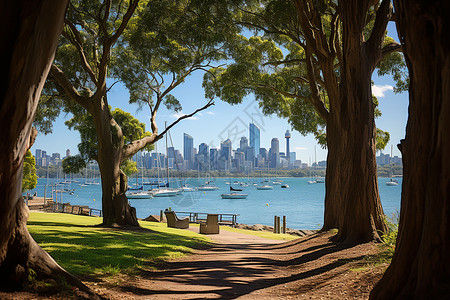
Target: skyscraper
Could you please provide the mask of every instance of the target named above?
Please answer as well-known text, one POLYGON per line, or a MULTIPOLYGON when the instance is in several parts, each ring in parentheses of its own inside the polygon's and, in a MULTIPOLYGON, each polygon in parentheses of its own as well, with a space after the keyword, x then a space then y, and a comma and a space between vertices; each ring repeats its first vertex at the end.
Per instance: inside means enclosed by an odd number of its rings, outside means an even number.
POLYGON ((286 130, 285 136, 286 140, 286 158, 288 163, 288 167, 289 169, 291 164, 290 161, 290 152, 289 141, 291 137, 291 135, 289 131, 290 130, 286 130))
POLYGON ((254 151, 254 157, 255 157, 259 154, 260 144, 260 130, 254 123, 250 123, 249 126, 249 131, 250 147, 253 147, 254 151))
POLYGON ((248 139, 245 137, 241 137, 240 142, 240 148, 242 152, 246 150, 247 147, 248 149, 248 139))
POLYGON ((279 142, 278 138, 273 138, 271 141, 271 147, 269 153, 269 160, 270 164, 269 166, 273 168, 277 168, 279 165, 279 142))
POLYGON ((191 168, 194 158, 194 152, 193 148, 194 143, 193 138, 189 135, 185 133, 184 134, 184 150, 183 154, 184 158, 187 162, 188 169, 189 168, 191 168))
POLYGON ((230 139, 228 139, 223 142, 221 142, 220 154, 219 159, 219 169, 224 170, 230 170, 231 166, 232 147, 232 143, 230 139))

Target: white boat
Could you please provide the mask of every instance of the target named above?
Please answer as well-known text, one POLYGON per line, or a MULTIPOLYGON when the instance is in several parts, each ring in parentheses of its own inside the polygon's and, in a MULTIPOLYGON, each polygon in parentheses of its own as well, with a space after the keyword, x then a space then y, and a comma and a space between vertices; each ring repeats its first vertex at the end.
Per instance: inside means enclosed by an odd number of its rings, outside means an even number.
POLYGON ((288 184, 285 184, 281 185, 281 188, 289 188, 289 185, 288 184))
POLYGON ((386 182, 386 185, 389 186, 398 186, 399 183, 398 182, 396 179, 391 178, 390 181, 386 182))
POLYGON ((315 184, 318 182, 315 180, 310 180, 306 183, 311 184, 315 184))
POLYGON ((170 197, 178 195, 182 191, 179 189, 156 189, 158 190, 153 190, 152 193, 153 197, 170 197))
POLYGON ((322 177, 317 177, 315 181, 317 182, 315 183, 325 183, 325 179, 322 177))
POLYGON ((150 191, 133 191, 131 192, 127 192, 126 195, 128 199, 149 199, 154 197, 150 191))
POLYGON ((272 190, 273 188, 273 186, 267 185, 260 185, 262 186, 257 186, 256 189, 259 190, 272 190))
POLYGON ((181 186, 181 191, 184 192, 196 192, 198 189, 194 187, 186 186, 186 185, 182 187, 181 186))
POLYGON ((276 180, 272 182, 272 183, 276 185, 280 185, 283 183, 281 181, 277 180, 276 180))
POLYGON ((247 198, 248 194, 235 193, 232 193, 228 194, 221 194, 221 197, 224 199, 243 199, 247 198))
POLYGON ((206 185, 199 186, 197 189, 200 191, 212 191, 217 190, 220 188, 218 187, 213 185, 205 184, 206 185))

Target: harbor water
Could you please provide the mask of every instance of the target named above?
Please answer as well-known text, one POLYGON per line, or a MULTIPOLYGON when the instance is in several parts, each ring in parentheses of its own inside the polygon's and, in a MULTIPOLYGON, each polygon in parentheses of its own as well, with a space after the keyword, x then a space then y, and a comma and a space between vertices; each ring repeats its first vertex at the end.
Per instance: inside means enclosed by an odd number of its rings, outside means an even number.
MULTIPOLYGON (((186 212, 239 214, 237 219, 238 223, 272 225, 274 216, 286 216, 287 222, 287 227, 295 229, 319 229, 323 223, 325 188, 325 183, 308 184, 309 178, 280 178, 283 184, 287 184, 290 188, 283 188, 279 185, 268 183, 273 186, 273 190, 257 190, 255 186, 251 184, 246 187, 241 187, 237 184, 233 184, 233 188, 243 188, 242 193, 248 194, 247 199, 222 199, 220 194, 229 193, 229 179, 221 178, 215 178, 215 185, 220 188, 215 191, 202 191, 188 192, 172 197, 157 197, 150 199, 129 199, 130 205, 136 208, 138 218, 145 218, 151 215, 159 215, 160 210, 170 208, 175 211, 186 212)), ((101 188, 100 184, 83 186, 77 183, 72 183, 58 186, 58 188, 74 189, 73 194, 62 193, 62 200, 58 192, 58 202, 67 203, 74 205, 87 205, 92 208, 102 209, 101 198, 101 188)), ((384 178, 379 178, 379 190, 384 212, 389 217, 397 213, 400 209, 401 189, 402 179, 398 178, 399 186, 388 186, 384 183, 390 179, 384 178)), ((38 179, 38 186, 28 193, 43 197, 46 185, 47 198, 52 198, 51 185, 56 184, 56 180, 46 179, 38 179)), ((202 179, 188 179, 187 183, 194 188, 205 181, 202 179)), ((255 182, 260 183, 255 179, 249 178, 250 183, 255 182)), ((84 182, 84 179, 76 179, 80 182, 84 182)), ((242 182, 249 183, 245 178, 242 182)), ((145 186, 148 190, 151 186, 145 186)))

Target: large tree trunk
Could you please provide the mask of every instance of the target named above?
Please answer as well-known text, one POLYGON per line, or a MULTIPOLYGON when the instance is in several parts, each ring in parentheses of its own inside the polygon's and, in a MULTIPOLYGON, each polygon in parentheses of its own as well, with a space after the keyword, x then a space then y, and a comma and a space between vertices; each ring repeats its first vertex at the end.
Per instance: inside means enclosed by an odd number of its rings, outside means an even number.
POLYGON ((450 3, 443 1, 425 1, 409 0, 407 1, 394 1, 397 18, 397 27, 410 74, 409 115, 405 137, 400 146, 403 155, 404 175, 399 229, 395 253, 390 266, 371 294, 371 299, 450 299, 450 293, 450 157, 450 137, 448 131, 450 127, 450 46, 448 39, 450 32, 450 3))
POLYGON ((374 106, 371 93, 371 76, 378 58, 381 47, 373 49, 365 42, 362 34, 365 24, 365 14, 360 13, 367 11, 368 2, 341 1, 339 4, 342 21, 343 41, 343 57, 340 70, 339 101, 331 105, 331 112, 327 121, 327 140, 329 151, 330 169, 327 169, 327 180, 331 180, 327 185, 325 217, 327 226, 333 225, 337 221, 339 231, 335 239, 340 242, 364 242, 379 238, 378 232, 384 232, 386 228, 378 190, 375 154, 376 138, 376 130, 374 120, 374 106))
POLYGON ((130 206, 125 194, 127 187, 127 177, 120 169, 120 165, 122 161, 123 145, 123 139, 121 130, 112 117, 105 96, 102 100, 97 102, 91 112, 94 119, 97 133, 98 145, 98 162, 101 176, 102 192, 103 225, 108 226, 114 225, 139 226, 136 215, 136 209, 130 206))
POLYGON ((2 146, 0 152, 0 288, 11 290, 21 288, 28 277, 31 268, 41 277, 65 277, 69 282, 78 286, 85 291, 89 291, 81 282, 61 268, 45 251, 40 248, 30 235, 26 226, 28 215, 28 210, 24 203, 21 195, 22 169, 25 153, 31 144, 30 135, 39 97, 52 62, 62 28, 67 1, 57 0, 42 0, 38 1, 1 1, 0 6, 0 38, 2 42, 0 49, 0 64, 3 75, 0 84, 0 121, 2 146))

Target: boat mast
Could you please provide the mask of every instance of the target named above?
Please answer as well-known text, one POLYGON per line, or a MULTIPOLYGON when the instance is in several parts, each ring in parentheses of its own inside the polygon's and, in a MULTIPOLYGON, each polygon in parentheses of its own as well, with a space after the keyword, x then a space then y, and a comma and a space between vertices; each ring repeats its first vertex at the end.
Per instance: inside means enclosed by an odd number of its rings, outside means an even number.
MULTIPOLYGON (((168 146, 167 133, 167 131, 165 135, 166 147, 166 163, 167 177, 168 181, 167 184, 169 188, 170 185, 169 173, 168 160, 168 146)), ((165 121, 165 131, 167 128, 167 121, 165 121)))

